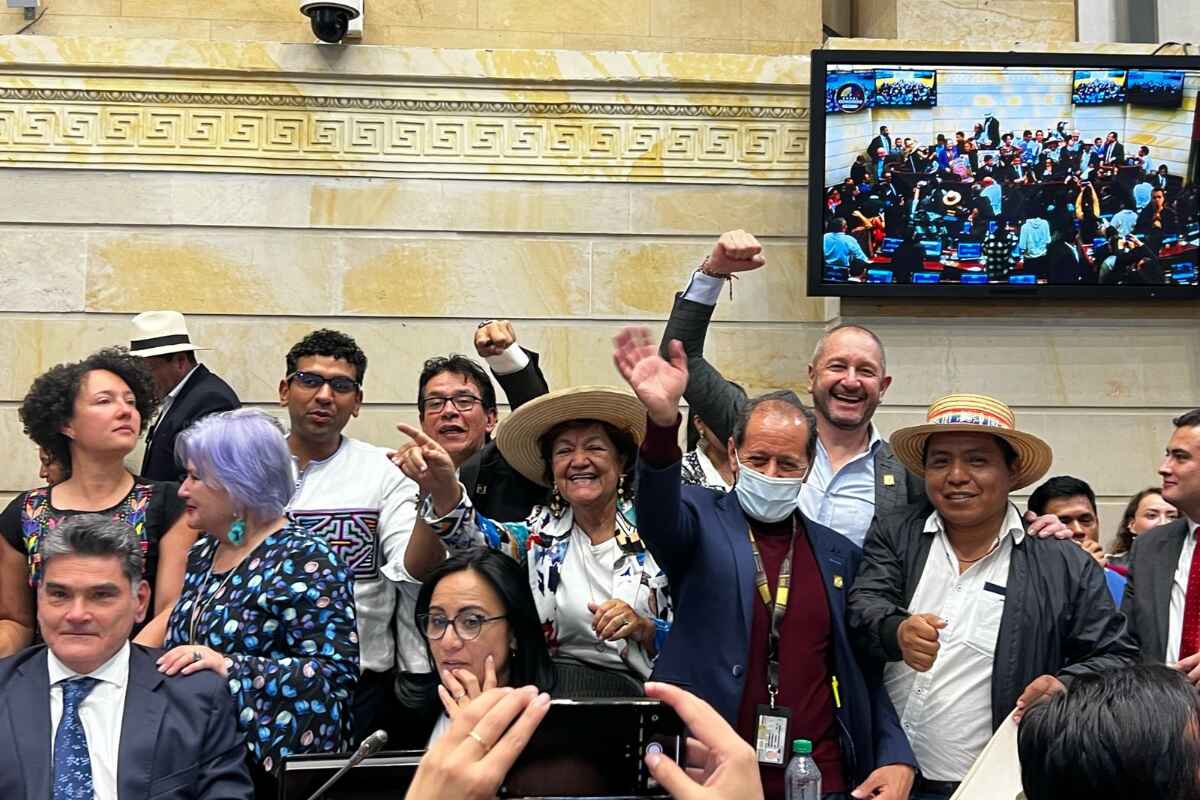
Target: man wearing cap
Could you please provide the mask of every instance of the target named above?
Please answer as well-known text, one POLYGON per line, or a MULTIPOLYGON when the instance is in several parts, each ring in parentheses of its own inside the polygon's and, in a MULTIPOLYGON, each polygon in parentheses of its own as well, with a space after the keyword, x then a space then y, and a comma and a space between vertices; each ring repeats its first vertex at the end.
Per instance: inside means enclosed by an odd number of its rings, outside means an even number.
POLYGON ((724 494, 680 484, 681 456, 677 439, 679 399, 688 383, 686 360, 681 343, 672 341, 670 363, 658 355, 648 329, 630 327, 617 336, 614 361, 647 408, 647 432, 638 464, 637 514, 647 546, 667 573, 675 603, 675 621, 656 663, 653 679, 688 686, 708 700, 757 750, 766 797, 773 800, 784 795, 783 769, 791 739, 810 738, 826 797, 863 797, 906 798, 916 762, 875 670, 863 670, 853 652, 845 626, 845 597, 853 583, 861 551, 844 537, 798 513, 796 497, 816 450, 813 415, 792 391, 776 391, 747 400, 740 408, 727 448, 735 476, 734 491, 724 494))
POLYGON ((157 416, 147 431, 145 451, 140 475, 145 478, 158 481, 179 481, 184 471, 173 456, 176 435, 207 414, 240 408, 239 398, 228 384, 197 361, 194 351, 209 349, 196 346, 191 340, 183 315, 175 311, 150 311, 138 315, 132 320, 133 330, 130 343, 130 353, 142 357, 152 375, 160 404, 157 416))
POLYGON ((1063 682, 1077 675, 1120 668, 1134 661, 1138 650, 1111 598, 1101 569, 1089 555, 1071 542, 1030 536, 1009 494, 1038 480, 1051 465, 1051 447, 1034 435, 1017 430, 1012 409, 993 398, 961 393, 944 397, 930 405, 926 423, 895 432, 891 440, 894 453, 907 468, 923 476, 929 503, 877 518, 868 534, 857 579, 848 601, 848 623, 860 653, 884 664, 884 681, 921 767, 912 796, 915 800, 950 798, 994 732, 1015 709, 1017 718, 1025 707, 1062 688, 1063 682))
POLYGON ((1193 684, 1200 685, 1200 566, 1200 549, 1197 545, 1197 523, 1200 519, 1200 407, 1173 419, 1175 430, 1167 445, 1165 457, 1158 470, 1162 479, 1162 498, 1178 508, 1181 516, 1168 524, 1154 528, 1136 537, 1128 560, 1129 572, 1122 608, 1128 618, 1131 633, 1139 643, 1143 660, 1168 664, 1185 672, 1193 684))

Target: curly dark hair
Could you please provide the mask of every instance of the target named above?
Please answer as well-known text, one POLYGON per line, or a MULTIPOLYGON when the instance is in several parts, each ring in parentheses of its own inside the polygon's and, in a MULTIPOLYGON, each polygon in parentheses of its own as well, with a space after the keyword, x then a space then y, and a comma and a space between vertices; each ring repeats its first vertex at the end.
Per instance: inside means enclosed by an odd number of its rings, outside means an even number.
POLYGON ((344 360, 356 369, 356 380, 361 386, 364 380, 367 367, 367 357, 352 337, 342 332, 330 329, 319 329, 310 333, 290 349, 286 356, 286 374, 290 375, 297 371, 299 360, 306 357, 321 356, 344 360))
POLYGON ((152 376, 141 357, 131 355, 123 348, 112 347, 99 350, 81 361, 56 365, 35 379, 22 402, 19 413, 26 434, 61 464, 71 465, 70 440, 61 430, 73 418, 75 402, 83 379, 90 372, 100 370, 114 373, 126 383, 134 394, 136 407, 140 417, 140 434, 145 431, 158 405, 152 376))

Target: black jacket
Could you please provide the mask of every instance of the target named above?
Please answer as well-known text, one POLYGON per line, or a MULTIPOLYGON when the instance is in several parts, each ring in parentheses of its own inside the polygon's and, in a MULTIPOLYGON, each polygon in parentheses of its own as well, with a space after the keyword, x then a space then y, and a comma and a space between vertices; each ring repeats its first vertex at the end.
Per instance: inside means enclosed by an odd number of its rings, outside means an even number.
MULTIPOLYGON (((682 342, 688 358, 689 380, 684 396, 689 405, 721 441, 726 441, 732 433, 738 410, 745 401, 745 395, 704 358, 703 354, 708 325, 715 308, 685 299, 678 293, 659 349, 666 358, 667 345, 674 338, 682 342)), ((923 480, 907 471, 894 455, 889 445, 885 442, 874 451, 876 481, 875 512, 879 515, 926 499, 923 480)))
MULTIPOLYGON (((495 440, 489 440, 482 449, 464 463, 459 472, 459 477, 476 509, 486 517, 502 522, 524 521, 534 506, 545 502, 549 492, 547 488, 530 481, 510 466, 501 454, 495 440)), ((512 410, 534 398, 549 392, 548 385, 538 363, 538 354, 522 348, 529 358, 527 366, 518 372, 495 377, 504 391, 512 410)))
POLYGON ((1187 519, 1178 519, 1166 525, 1157 527, 1135 538, 1128 558, 1129 572, 1121 608, 1127 617, 1130 633, 1140 648, 1142 660, 1162 664, 1166 657, 1170 612, 1170 600, 1175 571, 1188 533, 1187 519))
POLYGON ((200 363, 183 386, 164 416, 151 427, 147 434, 147 443, 140 473, 142 477, 158 481, 180 481, 185 471, 175 462, 174 449, 176 436, 199 419, 209 414, 240 408, 239 398, 227 383, 200 363))
MULTIPOLYGON (((1132 664, 1138 657, 1137 646, 1127 629, 1124 616, 1116 609, 1100 566, 1074 542, 1029 536, 1014 544, 992 674, 992 720, 994 730, 1003 722, 1028 684, 1045 673, 1065 680, 1084 673, 1096 673, 1132 664)), ((910 615, 908 609, 928 558, 934 535, 924 532, 924 524, 934 507, 929 503, 875 518, 865 540, 863 560, 848 600, 848 621, 855 646, 863 656, 885 662, 902 660, 897 633, 899 625, 910 615)))

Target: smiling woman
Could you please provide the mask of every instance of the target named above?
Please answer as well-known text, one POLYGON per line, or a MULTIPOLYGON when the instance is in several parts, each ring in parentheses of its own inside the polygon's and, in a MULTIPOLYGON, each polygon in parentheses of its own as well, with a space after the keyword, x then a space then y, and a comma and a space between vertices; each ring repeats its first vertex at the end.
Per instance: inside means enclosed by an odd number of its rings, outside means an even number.
POLYGON ((58 463, 70 466, 71 473, 63 482, 27 491, 19 498, 21 513, 0 531, 6 543, 0 570, 0 656, 8 655, 28 645, 35 637, 35 588, 41 573, 40 545, 49 529, 80 513, 97 513, 126 522, 137 531, 145 559, 145 576, 151 588, 150 621, 134 627, 139 643, 161 645, 167 616, 181 587, 187 550, 196 535, 179 519, 182 505, 176 496, 177 483, 144 480, 129 473, 123 464, 155 410, 153 382, 141 359, 115 349, 104 349, 79 362, 58 365, 35 379, 19 410, 26 433, 58 463))
POLYGON ((637 532, 629 475, 645 428, 645 408, 631 394, 608 387, 583 387, 550 393, 527 403, 499 424, 496 441, 506 461, 528 479, 554 489, 550 505, 536 507, 523 523, 498 523, 476 512, 456 478, 451 457, 439 443, 409 426, 401 427, 417 444, 396 455, 402 470, 420 484, 426 499, 405 556, 406 568, 418 580, 429 574, 447 555, 483 545, 506 553, 525 566, 549 650, 596 667, 628 672, 643 680, 649 675, 659 644, 669 627, 671 612, 666 576, 647 551, 637 532))

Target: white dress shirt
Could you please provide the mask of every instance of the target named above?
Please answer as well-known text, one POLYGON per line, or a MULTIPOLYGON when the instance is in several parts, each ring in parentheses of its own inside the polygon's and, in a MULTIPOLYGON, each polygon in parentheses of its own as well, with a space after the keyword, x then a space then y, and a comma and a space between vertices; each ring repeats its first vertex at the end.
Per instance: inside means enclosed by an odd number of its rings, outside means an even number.
POLYGON ((157 426, 166 416, 174 402, 184 386, 193 375, 200 364, 196 364, 170 391, 162 400, 159 406, 158 411, 153 422, 153 426, 157 426))
POLYGON ((925 778, 937 781, 962 781, 993 734, 991 691, 993 662, 1003 612, 1013 544, 1021 541, 1025 535, 1020 513, 1011 502, 998 534, 998 547, 960 574, 958 559, 947 537, 940 515, 935 511, 926 521, 925 532, 935 534, 928 557, 908 610, 913 614, 934 613, 947 623, 939 632, 939 650, 931 670, 919 674, 901 660, 885 666, 884 683, 925 778))
POLYGON ((80 704, 79 716, 87 741, 90 757, 95 800, 118 800, 118 758, 129 670, 130 646, 127 641, 115 655, 97 669, 85 676, 64 665, 51 651, 47 649, 47 661, 50 690, 51 754, 63 710, 63 693, 61 682, 79 677, 91 677, 100 681, 80 704))
POLYGON ((1181 551, 1172 583, 1169 608, 1168 635, 1166 646, 1166 664, 1173 664, 1179 661, 1180 647, 1187 590, 1193 556, 1196 546, 1197 521, 1188 519, 1188 533, 1181 551))

